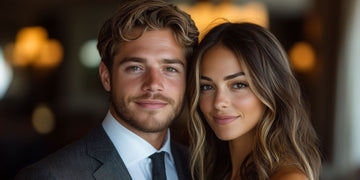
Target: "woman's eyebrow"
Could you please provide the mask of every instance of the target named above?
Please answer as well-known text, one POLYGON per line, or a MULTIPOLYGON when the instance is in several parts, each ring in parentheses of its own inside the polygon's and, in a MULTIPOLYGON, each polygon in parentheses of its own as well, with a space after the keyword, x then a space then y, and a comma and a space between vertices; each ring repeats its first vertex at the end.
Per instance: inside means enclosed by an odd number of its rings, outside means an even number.
POLYGON ((213 82, 212 81, 212 79, 208 77, 204 76, 201 76, 200 78, 205 80, 213 82))
MULTIPOLYGON (((240 76, 244 76, 246 74, 244 72, 240 72, 238 73, 234 73, 236 74, 229 75, 224 78, 224 80, 229 80, 240 76)), ((204 76, 199 77, 204 80, 211 81, 212 83, 212 79, 208 77, 204 76)))
POLYGON ((243 76, 246 74, 243 72, 238 72, 240 73, 236 73, 225 77, 224 80, 229 80, 235 78, 239 76, 243 76))

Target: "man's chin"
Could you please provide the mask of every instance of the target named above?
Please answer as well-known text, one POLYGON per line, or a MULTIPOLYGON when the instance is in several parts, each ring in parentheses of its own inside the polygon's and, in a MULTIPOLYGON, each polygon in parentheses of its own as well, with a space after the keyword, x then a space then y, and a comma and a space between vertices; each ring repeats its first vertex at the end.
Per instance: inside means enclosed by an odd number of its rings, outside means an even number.
POLYGON ((164 130, 168 128, 168 126, 172 123, 173 119, 170 115, 166 116, 159 114, 159 111, 149 111, 147 112, 138 112, 133 114, 133 116, 125 118, 126 117, 121 118, 121 120, 130 126, 138 130, 145 132, 159 132, 164 130))
POLYGON ((129 124, 129 125, 138 130, 143 132, 150 133, 154 133, 161 132, 167 129, 169 126, 171 122, 163 122, 165 121, 157 122, 159 121, 153 122, 155 121, 149 122, 143 122, 139 121, 137 122, 129 122, 132 124, 129 124))
POLYGON ((169 108, 153 109, 142 108, 131 103, 130 102, 128 108, 121 108, 122 106, 117 107, 115 104, 112 104, 113 108, 113 112, 116 114, 118 121, 119 121, 130 129, 136 129, 137 131, 148 132, 160 132, 168 128, 173 121, 175 117, 176 112, 169 108))

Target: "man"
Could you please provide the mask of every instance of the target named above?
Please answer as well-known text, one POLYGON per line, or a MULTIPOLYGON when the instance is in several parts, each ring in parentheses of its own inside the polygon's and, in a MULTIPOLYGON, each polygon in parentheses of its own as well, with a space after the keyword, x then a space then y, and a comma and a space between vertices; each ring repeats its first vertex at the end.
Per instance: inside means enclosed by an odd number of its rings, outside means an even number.
POLYGON ((82 140, 70 145, 42 160, 22 170, 14 179, 156 179, 155 175, 165 175, 168 180, 185 179, 190 179, 188 169, 186 148, 176 144, 170 140, 169 125, 179 114, 182 109, 186 82, 187 62, 190 58, 193 49, 198 43, 198 32, 190 16, 171 4, 158 0, 130 0, 122 1, 120 7, 112 17, 105 22, 98 36, 98 49, 103 61, 99 64, 99 74, 104 88, 110 95, 110 109, 102 124, 82 140), (160 158, 165 167, 165 171, 158 173, 153 170, 158 166, 155 160, 160 158), (162 154, 155 158, 155 154, 162 154))

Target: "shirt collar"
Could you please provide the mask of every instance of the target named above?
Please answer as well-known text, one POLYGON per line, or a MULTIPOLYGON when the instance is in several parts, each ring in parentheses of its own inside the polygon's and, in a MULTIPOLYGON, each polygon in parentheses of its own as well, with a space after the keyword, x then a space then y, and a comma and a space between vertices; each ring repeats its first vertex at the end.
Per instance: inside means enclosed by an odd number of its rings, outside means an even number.
POLYGON ((171 151, 170 140, 170 128, 167 132, 164 139, 163 146, 158 150, 145 140, 126 128, 117 121, 109 110, 102 124, 102 126, 114 145, 117 151, 126 165, 131 165, 132 163, 136 163, 141 160, 147 158, 154 153, 162 151, 166 152, 166 156, 169 160, 173 162, 173 159, 171 151))

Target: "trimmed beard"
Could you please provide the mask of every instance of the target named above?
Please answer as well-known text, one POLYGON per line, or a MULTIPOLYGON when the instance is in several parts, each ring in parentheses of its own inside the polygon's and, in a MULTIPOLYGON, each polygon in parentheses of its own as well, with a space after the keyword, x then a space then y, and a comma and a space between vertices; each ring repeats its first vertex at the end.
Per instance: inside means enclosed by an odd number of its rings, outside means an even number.
POLYGON ((172 99, 163 96, 159 94, 157 94, 153 95, 148 93, 138 97, 130 98, 127 103, 138 100, 143 99, 159 99, 164 101, 168 103, 170 106, 175 107, 172 112, 169 113, 168 117, 164 123, 165 124, 159 124, 158 126, 154 127, 149 127, 144 123, 143 123, 135 118, 137 117, 131 111, 126 104, 125 100, 122 98, 120 99, 118 104, 114 103, 116 102, 114 98, 111 93, 111 103, 116 114, 120 119, 132 127, 138 130, 143 132, 150 133, 160 132, 168 128, 175 119, 177 119, 182 111, 183 107, 183 99, 179 102, 177 106, 175 106, 175 101, 172 99))

